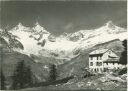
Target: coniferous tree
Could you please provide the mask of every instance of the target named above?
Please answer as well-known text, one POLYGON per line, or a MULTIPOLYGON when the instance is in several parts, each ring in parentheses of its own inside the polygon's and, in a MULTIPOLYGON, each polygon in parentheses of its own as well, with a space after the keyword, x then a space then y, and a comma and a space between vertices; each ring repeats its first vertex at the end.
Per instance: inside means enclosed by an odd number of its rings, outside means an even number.
POLYGON ((120 63, 123 64, 127 64, 127 40, 124 40, 123 42, 124 50, 121 55, 120 59, 120 63))
POLYGON ((5 77, 2 70, 1 71, 0 80, 1 78, 0 82, 1 80, 1 90, 5 90, 6 89, 5 85, 6 87, 5 82, 5 77))
POLYGON ((52 64, 50 67, 49 77, 49 81, 55 81, 57 79, 58 75, 57 74, 57 70, 56 65, 52 64))
POLYGON ((26 86, 31 86, 33 83, 32 72, 30 66, 27 66, 26 71, 26 76, 25 80, 26 78, 26 84, 27 82, 26 86))
POLYGON ((32 83, 32 74, 31 70, 29 66, 27 66, 29 67, 25 66, 24 60, 20 61, 22 62, 19 62, 17 66, 13 76, 13 80, 12 89, 19 89, 27 87, 31 85, 32 83))

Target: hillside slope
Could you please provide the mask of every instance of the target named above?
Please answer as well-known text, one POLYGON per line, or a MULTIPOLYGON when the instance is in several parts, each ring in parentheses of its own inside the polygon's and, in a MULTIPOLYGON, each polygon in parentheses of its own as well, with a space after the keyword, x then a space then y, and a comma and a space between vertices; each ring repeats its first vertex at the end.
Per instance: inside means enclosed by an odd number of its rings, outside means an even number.
POLYGON ((38 82, 39 80, 39 82, 42 81, 46 81, 47 79, 48 74, 48 70, 44 68, 45 66, 45 64, 39 64, 34 62, 33 59, 32 59, 28 56, 20 53, 14 52, 12 53, 7 53, 3 54, 3 61, 2 65, 4 74, 7 78, 13 76, 13 73, 16 68, 18 62, 22 61, 23 59, 25 63, 25 65, 32 67, 31 68, 31 70, 33 75, 31 75, 35 78, 33 79, 38 82))
POLYGON ((76 57, 71 59, 71 61, 66 62, 63 64, 57 67, 60 67, 58 68, 60 73, 61 77, 67 77, 73 75, 80 76, 84 75, 85 69, 86 68, 88 68, 89 62, 89 56, 88 54, 94 50, 101 48, 105 48, 112 49, 120 58, 121 53, 124 49, 124 48, 121 41, 119 40, 115 40, 105 43, 99 44, 93 47, 83 51, 79 50, 81 51, 79 56, 76 57))

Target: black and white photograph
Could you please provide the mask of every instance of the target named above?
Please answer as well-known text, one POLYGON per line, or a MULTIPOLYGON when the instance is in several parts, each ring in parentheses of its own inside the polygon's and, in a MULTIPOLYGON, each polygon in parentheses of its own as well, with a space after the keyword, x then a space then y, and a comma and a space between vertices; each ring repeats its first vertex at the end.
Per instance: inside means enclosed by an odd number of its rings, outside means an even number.
POLYGON ((72 0, 36 0, 7 0, 0 0, 0 90, 4 91, 8 90, 15 91, 15 90, 20 91, 127 91, 127 66, 128 68, 127 59, 127 41, 128 37, 127 28, 127 1, 123 0, 72 0))

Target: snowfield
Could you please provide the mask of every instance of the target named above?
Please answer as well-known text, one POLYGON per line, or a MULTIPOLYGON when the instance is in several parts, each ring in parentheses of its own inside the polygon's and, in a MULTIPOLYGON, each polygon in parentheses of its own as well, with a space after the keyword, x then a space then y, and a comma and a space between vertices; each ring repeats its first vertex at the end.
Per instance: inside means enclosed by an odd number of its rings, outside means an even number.
MULTIPOLYGON (((34 27, 30 28, 31 27, 26 27, 24 26, 20 23, 15 27, 10 30, 11 33, 19 37, 19 41, 24 45, 24 51, 18 50, 19 51, 28 55, 33 54, 39 56, 37 55, 41 55, 40 54, 45 56, 44 51, 45 49, 45 52, 49 51, 49 53, 51 52, 58 54, 60 54, 59 57, 60 58, 72 58, 73 56, 73 51, 77 49, 79 49, 84 50, 92 47, 98 44, 108 42, 115 39, 119 39, 122 41, 127 38, 128 35, 126 29, 122 28, 119 27, 115 25, 110 21, 108 22, 99 28, 91 30, 81 30, 77 32, 73 33, 65 33, 65 35, 61 35, 58 37, 53 36, 50 32, 46 31, 43 27, 38 24, 40 23, 36 23, 34 27), (42 43, 45 39, 43 46, 39 45, 39 43, 42 43), (76 41, 69 40, 72 38, 76 39, 76 41), (65 53, 62 53, 63 52, 65 53)), ((49 55, 51 54, 47 54, 49 55)), ((75 58, 75 55, 74 56, 75 58)))

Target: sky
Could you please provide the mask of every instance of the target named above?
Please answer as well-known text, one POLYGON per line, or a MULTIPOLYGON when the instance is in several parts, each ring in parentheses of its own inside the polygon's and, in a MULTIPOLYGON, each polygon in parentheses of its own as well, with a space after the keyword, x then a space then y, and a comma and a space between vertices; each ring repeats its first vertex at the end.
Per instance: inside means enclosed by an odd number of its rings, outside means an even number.
POLYGON ((127 3, 124 1, 120 2, 122 1, 73 1, 75 2, 70 1, 66 2, 62 1, 53 1, 55 2, 49 1, 7 1, 5 2, 1 2, 1 27, 4 28, 8 26, 10 29, 15 26, 20 22, 25 26, 32 27, 33 27, 36 22, 38 21, 41 26, 42 26, 48 31, 55 34, 60 34, 64 32, 69 32, 67 33, 74 32, 75 32, 79 30, 92 29, 97 28, 105 24, 106 22, 111 20, 113 23, 119 26, 126 28, 127 26, 127 3))

